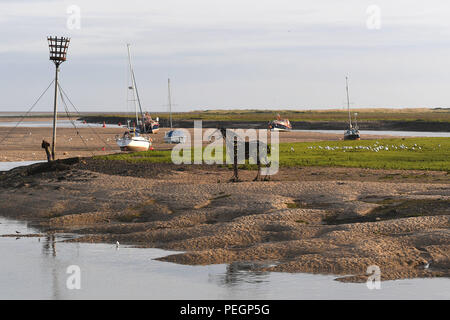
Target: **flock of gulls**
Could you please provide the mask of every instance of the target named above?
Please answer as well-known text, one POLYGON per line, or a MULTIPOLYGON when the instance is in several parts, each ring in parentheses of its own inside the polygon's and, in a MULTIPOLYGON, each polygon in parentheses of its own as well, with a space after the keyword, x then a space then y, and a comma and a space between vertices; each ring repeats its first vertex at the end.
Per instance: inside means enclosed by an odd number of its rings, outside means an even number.
MULTIPOLYGON (((356 150, 363 150, 375 152, 386 151, 406 150, 413 151, 421 151, 422 147, 416 144, 409 147, 403 144, 397 145, 382 145, 377 141, 374 145, 366 146, 358 145, 360 146, 309 146, 308 149, 313 150, 331 151, 342 150, 343 152, 356 150)), ((440 148, 441 146, 439 143, 438 147, 440 148)))

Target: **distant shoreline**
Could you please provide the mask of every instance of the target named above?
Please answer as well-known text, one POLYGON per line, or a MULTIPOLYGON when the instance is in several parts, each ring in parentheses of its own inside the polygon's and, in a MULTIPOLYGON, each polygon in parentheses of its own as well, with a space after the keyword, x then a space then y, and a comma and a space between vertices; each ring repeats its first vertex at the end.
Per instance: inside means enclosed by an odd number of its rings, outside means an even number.
MULTIPOLYGON (((300 110, 249 110, 235 109, 231 110, 210 110, 182 112, 172 112, 173 127, 184 128, 193 128, 194 120, 202 120, 203 128, 214 128, 221 127, 246 129, 250 128, 263 129, 267 128, 268 122, 273 120, 278 116, 289 119, 294 130, 345 130, 348 126, 348 112, 342 109, 300 110)), ((450 132, 450 109, 438 108, 431 109, 421 108, 410 108, 394 109, 384 108, 358 109, 351 109, 352 122, 354 123, 356 117, 360 130, 383 131, 450 132)), ((85 112, 81 113, 70 113, 70 118, 84 121, 88 123, 125 124, 128 119, 134 120, 136 114, 116 112, 85 112)), ((0 121, 25 121, 52 119, 52 112, 41 112, 31 113, 23 119, 21 113, 15 112, 0 112, 0 121)), ((169 127, 169 112, 150 112, 153 118, 159 118, 161 127, 169 127)), ((57 115, 59 119, 68 119, 67 114, 61 112, 57 115)))
MULTIPOLYGON (((396 121, 380 120, 378 121, 364 121, 358 122, 359 130, 390 131, 406 131, 429 132, 450 132, 450 122, 426 121, 417 120, 415 121, 396 121)), ((343 121, 290 121, 294 130, 343 130, 347 128, 348 123, 343 121)), ((250 129, 248 128, 263 129, 267 128, 268 121, 241 121, 235 120, 231 121, 209 120, 202 120, 202 124, 204 128, 214 128, 218 127, 237 128, 250 129)), ((98 123, 117 124, 120 122, 124 124, 124 117, 104 116, 85 116, 78 119, 90 123, 98 123)), ((194 128, 194 120, 173 120, 173 126, 180 128, 194 128)), ((162 127, 169 127, 168 118, 160 118, 160 123, 162 127)))

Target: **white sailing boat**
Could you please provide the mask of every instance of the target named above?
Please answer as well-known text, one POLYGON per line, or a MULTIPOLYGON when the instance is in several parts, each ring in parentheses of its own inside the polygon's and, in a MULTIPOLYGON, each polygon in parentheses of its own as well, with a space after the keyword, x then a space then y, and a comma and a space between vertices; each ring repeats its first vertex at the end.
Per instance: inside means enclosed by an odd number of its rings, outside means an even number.
MULTIPOLYGON (((118 145, 122 151, 148 151, 151 145, 151 140, 146 137, 140 135, 139 132, 135 127, 144 121, 139 120, 139 115, 136 102, 141 106, 139 96, 136 89, 136 83, 134 75, 134 71, 132 66, 130 48, 130 44, 127 44, 128 52, 129 67, 130 71, 131 84, 127 89, 132 90, 134 107, 135 107, 136 120, 134 128, 130 128, 124 133, 122 137, 117 137, 116 141, 118 145)), ((142 109, 141 112, 142 115, 142 109)))
POLYGON ((170 79, 168 79, 168 97, 169 111, 170 127, 170 131, 166 132, 165 136, 164 137, 164 141, 167 143, 185 143, 187 139, 187 137, 185 132, 181 130, 173 130, 172 121, 172 111, 171 92, 170 79))
POLYGON ((117 139, 117 143, 121 150, 122 151, 131 151, 135 152, 140 151, 148 151, 151 145, 151 141, 148 138, 140 136, 139 135, 135 130, 132 130, 125 132, 123 136, 122 137, 117 139))
MULTIPOLYGON (((349 91, 348 82, 348 77, 346 77, 346 84, 347 102, 347 106, 349 118, 349 127, 344 133, 344 140, 360 140, 360 136, 359 129, 356 122, 356 118, 355 121, 355 126, 352 125, 350 109, 349 91)), ((355 114, 355 119, 356 117, 356 112, 355 114)))

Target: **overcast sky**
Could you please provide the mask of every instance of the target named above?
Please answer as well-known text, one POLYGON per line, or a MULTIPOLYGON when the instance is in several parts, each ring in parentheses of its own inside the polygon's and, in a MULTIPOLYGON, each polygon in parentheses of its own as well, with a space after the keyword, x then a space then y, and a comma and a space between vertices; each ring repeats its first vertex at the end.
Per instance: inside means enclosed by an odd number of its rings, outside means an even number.
MULTIPOLYGON (((450 99, 450 4, 448 0, 419 1, 415 0, 376 1, 356 0, 137 0, 116 1, 102 0, 40 1, 36 0, 0 0, 0 111, 25 111, 52 80, 55 68, 48 59, 47 34, 72 37, 67 61, 61 67, 61 84, 81 111, 126 111, 127 61, 126 43, 131 43, 136 76, 143 106, 150 111, 167 110, 167 77, 171 78, 175 111, 227 108, 288 108, 292 109, 341 108, 345 101, 345 75, 350 76, 350 96, 354 107, 425 107, 448 106, 450 99), (81 9, 81 29, 68 29, 67 22, 71 15, 67 11, 72 4, 81 9), (367 7, 372 5, 379 6, 381 24, 377 24, 376 13, 367 7)), ((51 110, 51 91, 36 111, 51 110)))

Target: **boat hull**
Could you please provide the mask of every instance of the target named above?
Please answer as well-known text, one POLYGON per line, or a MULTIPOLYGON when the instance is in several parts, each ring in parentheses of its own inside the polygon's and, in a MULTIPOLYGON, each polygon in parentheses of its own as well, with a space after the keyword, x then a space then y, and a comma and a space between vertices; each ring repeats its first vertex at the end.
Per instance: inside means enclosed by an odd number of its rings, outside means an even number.
POLYGON ((344 133, 344 140, 360 140, 360 138, 359 131, 353 130, 349 130, 348 132, 344 133))
POLYGON ((183 144, 187 141, 187 137, 185 133, 179 130, 172 130, 168 132, 167 131, 164 137, 164 142, 166 143, 183 144))
POLYGON ((272 131, 289 131, 293 128, 289 125, 291 124, 284 124, 277 121, 274 121, 269 124, 269 129, 272 131))
POLYGON ((121 151, 133 151, 131 152, 148 151, 151 145, 150 141, 143 139, 137 139, 131 138, 133 139, 118 139, 117 142, 118 146, 120 147, 121 151))
POLYGON ((145 129, 141 126, 139 130, 141 131, 139 132, 150 134, 154 134, 158 133, 159 129, 159 124, 155 124, 149 125, 151 124, 146 124, 145 129))
POLYGON ((360 136, 358 135, 344 135, 344 140, 360 140, 360 136))
POLYGON ((286 127, 282 128, 284 127, 273 127, 269 130, 273 131, 277 131, 284 132, 290 131, 291 129, 286 127))

